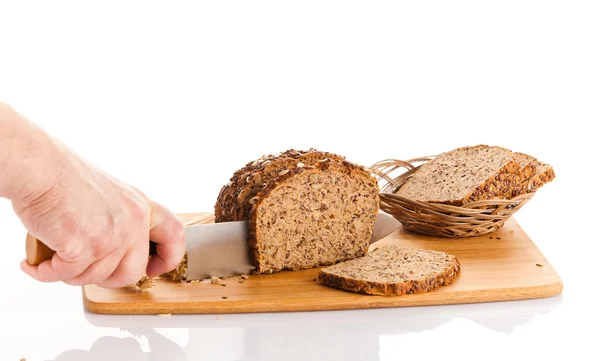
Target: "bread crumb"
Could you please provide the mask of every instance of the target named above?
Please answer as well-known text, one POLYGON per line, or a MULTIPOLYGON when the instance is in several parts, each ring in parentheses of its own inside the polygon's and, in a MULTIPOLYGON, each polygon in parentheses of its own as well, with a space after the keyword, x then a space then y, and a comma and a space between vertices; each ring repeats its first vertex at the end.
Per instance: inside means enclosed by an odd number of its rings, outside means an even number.
POLYGON ((248 279, 248 275, 244 274, 243 273, 240 277, 244 280, 248 279))
POLYGON ((314 278, 313 277, 313 281, 316 281, 318 279, 314 278))
POLYGON ((242 284, 243 282, 244 284, 244 280, 238 280, 238 283, 242 284))
POLYGON ((200 280, 198 279, 194 279, 189 281, 187 282, 191 284, 196 284, 200 283, 200 280))
POLYGON ((216 285, 221 284, 221 279, 218 277, 211 277, 211 284, 216 285))
POLYGON ((222 299, 227 299, 227 296, 222 296, 222 299))
POLYGON ((496 237, 497 240, 501 240, 501 237, 496 237))
POLYGON ((20 361, 26 361, 26 359, 25 358, 21 358, 20 361))
POLYGON ((227 285, 223 283, 223 284, 220 285, 224 287, 227 285))
POLYGON ((536 263, 536 266, 539 267, 544 267, 542 264, 536 263))
POLYGON ((509 230, 510 233, 514 233, 514 230, 512 229, 509 230))
POLYGON ((135 285, 135 287, 139 288, 140 290, 145 291, 149 289, 153 286, 153 281, 147 276, 143 276, 135 285))
POLYGON ((219 316, 217 316, 217 321, 220 321, 221 319, 221 317, 219 316))
POLYGON ((169 313, 165 314, 157 314, 157 316, 166 317, 168 317, 172 315, 169 313))
POLYGON ((489 239, 493 239, 492 235, 491 237, 490 235, 489 239))

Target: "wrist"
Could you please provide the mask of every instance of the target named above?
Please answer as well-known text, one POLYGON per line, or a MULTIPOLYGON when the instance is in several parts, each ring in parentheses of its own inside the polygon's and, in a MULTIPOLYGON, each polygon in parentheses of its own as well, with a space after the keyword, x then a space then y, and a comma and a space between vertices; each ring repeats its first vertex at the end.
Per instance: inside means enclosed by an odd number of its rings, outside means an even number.
POLYGON ((0 196, 19 203, 35 199, 53 187, 57 182, 61 168, 60 164, 59 147, 51 137, 39 127, 24 118, 13 110, 0 103, 0 169, 3 169, 3 176, 0 180, 0 196))

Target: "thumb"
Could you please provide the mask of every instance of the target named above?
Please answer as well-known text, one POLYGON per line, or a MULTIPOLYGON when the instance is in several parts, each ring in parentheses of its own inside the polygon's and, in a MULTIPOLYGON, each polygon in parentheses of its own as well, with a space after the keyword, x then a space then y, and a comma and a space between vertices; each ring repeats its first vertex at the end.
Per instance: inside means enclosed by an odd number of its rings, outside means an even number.
POLYGON ((147 267, 147 275, 151 278, 170 271, 176 268, 184 257, 185 251, 185 245, 184 226, 180 219, 159 203, 153 202, 150 220, 150 238, 156 245, 156 254, 151 257, 147 267))

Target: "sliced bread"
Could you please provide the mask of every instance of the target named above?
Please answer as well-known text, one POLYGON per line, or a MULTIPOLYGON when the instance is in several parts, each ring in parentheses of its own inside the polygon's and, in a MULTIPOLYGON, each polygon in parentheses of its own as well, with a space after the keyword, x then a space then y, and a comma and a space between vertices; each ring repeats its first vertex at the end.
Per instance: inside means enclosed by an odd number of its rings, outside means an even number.
POLYGON ((460 262, 455 256, 445 253, 436 251, 404 248, 396 245, 386 245, 371 252, 366 256, 321 269, 318 278, 321 283, 328 286, 349 291, 374 295, 383 295, 387 296, 429 292, 441 286, 449 284, 459 276, 461 268, 460 262))
POLYGON ((510 150, 496 146, 479 145, 459 148, 441 154, 423 165, 398 189, 397 194, 406 198, 427 202, 451 204, 460 206, 483 198, 492 186, 506 179, 507 175, 517 171, 520 167, 519 163, 515 158, 510 150))
POLYGON ((539 188, 555 179, 555 173, 553 168, 551 165, 539 162, 536 162, 536 172, 534 175, 520 183, 519 187, 514 187, 511 191, 510 198, 515 197, 522 194, 536 192, 539 188))
POLYGON ((521 183, 532 176, 536 173, 537 167, 540 163, 533 157, 524 153, 514 152, 513 155, 515 159, 519 164, 520 167, 514 172, 501 177, 490 184, 483 190, 485 190, 484 194, 479 199, 504 199, 511 198, 512 191, 516 188, 520 187, 521 183))
POLYGON ((284 270, 298 270, 333 264, 363 256, 367 253, 379 205, 379 189, 376 179, 362 167, 345 161, 341 162, 330 159, 325 159, 312 166, 303 165, 281 171, 276 178, 270 180, 264 189, 248 201, 251 205, 250 216, 250 234, 249 243, 257 273, 271 273, 284 270))

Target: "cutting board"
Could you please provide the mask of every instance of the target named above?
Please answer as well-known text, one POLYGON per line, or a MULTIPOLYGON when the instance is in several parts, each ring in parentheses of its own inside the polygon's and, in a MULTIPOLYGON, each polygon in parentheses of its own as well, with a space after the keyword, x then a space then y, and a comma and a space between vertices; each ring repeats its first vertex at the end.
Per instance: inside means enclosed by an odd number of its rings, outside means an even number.
MULTIPOLYGON (((443 251, 457 256, 462 266, 461 276, 451 284, 427 293, 398 296, 380 296, 364 295, 335 289, 319 284, 316 280, 319 269, 277 273, 270 275, 251 275, 244 281, 237 277, 223 280, 224 286, 203 282, 195 284, 158 279, 149 291, 141 291, 132 287, 115 290, 105 289, 91 285, 83 287, 84 306, 91 312, 101 314, 209 314, 304 311, 378 308, 471 303, 541 298, 553 296, 561 293, 563 286, 560 277, 533 242, 515 220, 511 217, 498 232, 479 237, 452 239, 420 235, 406 231, 401 227, 393 233, 372 245, 395 244, 410 247, 443 251)), ((202 213, 178 215, 184 222, 202 213)))

